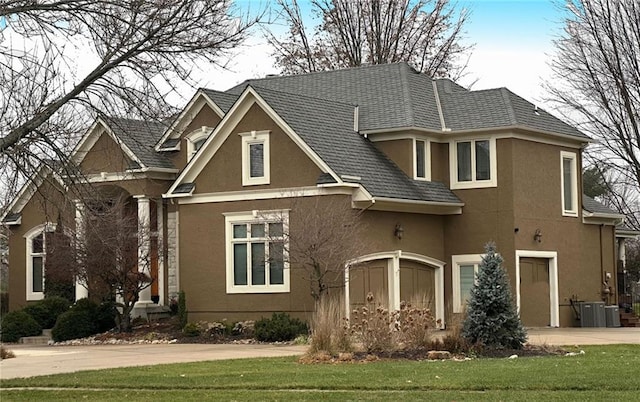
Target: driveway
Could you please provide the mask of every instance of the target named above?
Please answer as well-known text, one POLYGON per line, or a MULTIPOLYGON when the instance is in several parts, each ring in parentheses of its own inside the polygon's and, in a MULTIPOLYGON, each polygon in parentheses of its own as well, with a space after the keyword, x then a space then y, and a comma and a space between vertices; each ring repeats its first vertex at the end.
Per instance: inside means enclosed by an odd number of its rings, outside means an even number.
MULTIPOLYGON (((0 379, 24 377, 98 369, 202 361, 207 361, 227 359, 302 355, 306 350, 306 346, 238 344, 159 344, 155 345, 109 345, 87 346, 52 346, 10 345, 6 348, 15 352, 16 358, 1 360, 0 365, 0 379)), ((560 345, 613 344, 621 343, 632 344, 640 344, 640 328, 542 328, 528 330, 529 342, 535 344, 560 345)))

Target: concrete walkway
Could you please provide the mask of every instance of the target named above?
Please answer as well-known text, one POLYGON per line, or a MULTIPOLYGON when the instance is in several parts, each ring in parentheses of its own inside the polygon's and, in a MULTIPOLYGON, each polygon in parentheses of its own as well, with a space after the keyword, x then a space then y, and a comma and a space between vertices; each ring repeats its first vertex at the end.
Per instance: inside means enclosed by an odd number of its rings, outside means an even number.
POLYGON ((150 365, 246 358, 290 356, 295 355, 302 355, 308 347, 304 346, 257 344, 244 345, 238 344, 167 344, 66 346, 24 345, 13 344, 5 347, 15 353, 15 358, 5 359, 0 362, 0 379, 27 377, 87 370, 150 365))
MULTIPOLYGON (((156 345, 108 345, 86 346, 54 346, 8 345, 7 349, 13 351, 17 358, 1 360, 0 365, 0 379, 35 376, 88 370, 123 367, 243 358, 270 357, 300 355, 306 351, 306 346, 277 345, 203 344, 158 344, 156 345)), ((528 330, 529 342, 533 344, 562 345, 613 344, 622 343, 640 345, 640 328, 543 328, 528 330)))

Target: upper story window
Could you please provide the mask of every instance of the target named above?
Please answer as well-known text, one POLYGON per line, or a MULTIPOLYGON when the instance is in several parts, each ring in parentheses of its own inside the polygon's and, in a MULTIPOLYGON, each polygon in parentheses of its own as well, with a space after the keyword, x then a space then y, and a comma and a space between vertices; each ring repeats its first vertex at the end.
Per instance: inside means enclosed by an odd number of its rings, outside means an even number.
POLYGON ((269 131, 250 132, 238 134, 242 137, 242 182, 243 186, 269 184, 270 182, 270 159, 269 136, 269 131))
POLYGON ((450 168, 451 188, 456 189, 494 187, 497 185, 497 169, 496 142, 494 138, 487 139, 476 139, 460 140, 450 143, 450 168))
POLYGON ((246 212, 225 214, 226 227, 227 283, 227 293, 280 293, 289 291, 289 266, 286 256, 287 245, 286 236, 288 229, 288 211, 271 211, 266 213, 258 213, 246 212))
POLYGON ((561 187, 562 209, 562 215, 578 217, 578 194, 577 171, 577 157, 576 153, 561 151, 561 187))
POLYGON ((462 313, 467 302, 471 294, 471 290, 475 282, 483 256, 479 254, 470 254, 466 255, 456 255, 452 256, 452 262, 453 302, 453 313, 462 313))
POLYGON ((430 142, 426 140, 414 139, 414 179, 420 179, 429 180, 431 179, 430 164, 430 142))
POLYGON ((205 126, 204 126, 192 132, 186 136, 187 144, 187 163, 191 160, 203 145, 211 132, 213 128, 205 126))

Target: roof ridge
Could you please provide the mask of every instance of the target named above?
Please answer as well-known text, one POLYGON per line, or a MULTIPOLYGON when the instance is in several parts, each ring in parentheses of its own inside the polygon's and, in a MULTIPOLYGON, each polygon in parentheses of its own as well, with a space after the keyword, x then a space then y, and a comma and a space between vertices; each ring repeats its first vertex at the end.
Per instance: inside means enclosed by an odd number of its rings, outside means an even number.
POLYGON ((506 110, 513 125, 517 125, 518 123, 515 112, 513 108, 513 105, 510 98, 508 89, 504 87, 499 88, 506 105, 506 110))
MULTIPOLYGON (((405 105, 406 114, 409 119, 411 123, 415 123, 415 120, 413 104, 413 98, 411 93, 411 89, 408 80, 408 73, 407 68, 400 68, 399 72, 403 94, 404 94, 408 101, 405 105)), ((409 68, 411 68, 406 62, 404 65, 409 68)))

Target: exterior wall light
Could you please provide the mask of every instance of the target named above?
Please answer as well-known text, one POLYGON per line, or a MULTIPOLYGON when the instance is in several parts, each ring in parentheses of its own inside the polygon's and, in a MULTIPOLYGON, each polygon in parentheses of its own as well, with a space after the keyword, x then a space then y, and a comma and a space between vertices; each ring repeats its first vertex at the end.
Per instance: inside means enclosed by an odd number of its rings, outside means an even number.
POLYGON ((401 240, 402 239, 404 234, 404 230, 401 224, 399 223, 397 224, 396 225, 394 231, 394 235, 397 239, 401 240))
POLYGON ((533 238, 535 242, 541 243, 542 239, 542 234, 540 229, 536 229, 535 233, 533 238))

